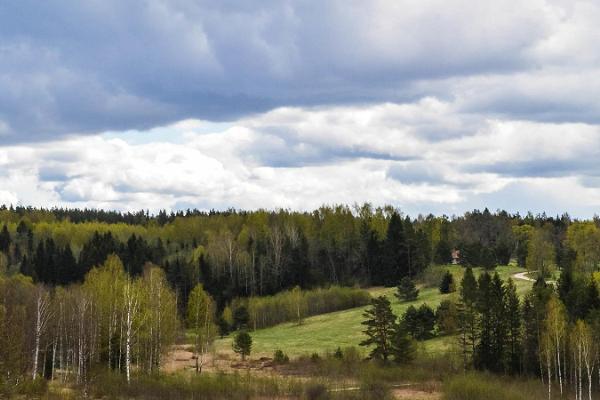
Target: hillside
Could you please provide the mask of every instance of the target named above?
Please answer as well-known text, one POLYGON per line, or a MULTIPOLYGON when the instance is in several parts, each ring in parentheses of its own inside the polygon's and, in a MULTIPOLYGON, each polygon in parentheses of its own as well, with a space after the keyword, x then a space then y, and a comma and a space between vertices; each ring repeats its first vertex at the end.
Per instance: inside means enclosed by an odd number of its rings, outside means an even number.
MULTIPOLYGON (((352 309, 315 316, 305 319, 301 326, 294 323, 286 323, 253 332, 253 357, 264 356, 271 356, 276 349, 281 349, 291 356, 309 355, 315 352, 319 353, 332 352, 338 347, 357 346, 364 337, 361 323, 364 319, 362 315, 366 307, 361 307, 352 309)), ((440 294, 437 287, 425 288, 421 286, 418 300, 411 302, 401 302, 394 296, 395 288, 385 288, 377 287, 370 290, 372 296, 386 295, 392 303, 393 311, 397 316, 401 316, 410 305, 418 306, 425 302, 434 309, 444 298, 450 298, 456 294, 440 294)), ((440 352, 452 345, 453 341, 451 337, 437 337, 423 343, 427 352, 440 352)), ((495 269, 503 280, 524 270, 515 266, 500 266, 495 269)), ((216 353, 231 353, 231 336, 216 341, 216 353)), ((524 280, 514 279, 519 295, 524 295, 532 283, 524 280)), ((451 271, 457 283, 462 279, 463 267, 459 266, 444 267, 451 271)), ((477 277, 481 272, 482 268, 477 268, 473 270, 477 277)))

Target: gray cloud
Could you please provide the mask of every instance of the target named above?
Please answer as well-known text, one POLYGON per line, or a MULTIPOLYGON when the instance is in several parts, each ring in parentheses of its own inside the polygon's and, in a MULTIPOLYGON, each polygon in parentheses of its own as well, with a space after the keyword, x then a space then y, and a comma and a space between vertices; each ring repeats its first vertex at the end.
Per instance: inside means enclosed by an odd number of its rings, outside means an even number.
MULTIPOLYGON (((288 1, 217 2, 205 0, 69 2, 57 1, 10 0, 0 3, 0 119, 3 123, 2 143, 48 139, 70 133, 82 134, 107 130, 146 129, 184 119, 230 120, 282 106, 312 106, 390 102, 411 102, 431 95, 445 100, 470 95, 466 81, 472 76, 505 76, 520 71, 533 71, 542 63, 557 62, 557 51, 544 43, 559 31, 558 16, 565 12, 555 1, 536 0, 517 6, 511 0, 487 3, 430 1, 424 2, 398 1, 288 1)), ((504 105, 511 101, 496 100, 485 103, 490 112, 517 113, 504 105)), ((433 126, 428 135, 441 135, 441 129, 433 126)))

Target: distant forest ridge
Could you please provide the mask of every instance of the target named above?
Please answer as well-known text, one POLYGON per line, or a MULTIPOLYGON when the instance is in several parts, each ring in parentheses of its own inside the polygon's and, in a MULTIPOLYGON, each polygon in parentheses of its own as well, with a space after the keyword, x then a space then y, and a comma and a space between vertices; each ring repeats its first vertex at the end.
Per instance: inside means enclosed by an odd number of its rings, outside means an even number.
POLYGON ((110 254, 117 254, 131 275, 140 275, 147 264, 154 264, 164 269, 168 280, 184 300, 198 282, 202 283, 221 307, 235 297, 272 294, 295 287, 310 288, 332 285, 396 285, 405 276, 416 277, 430 265, 457 262, 462 264, 490 268, 512 262, 546 273, 558 267, 575 265, 583 269, 595 269, 600 259, 599 220, 573 220, 566 214, 559 216, 510 214, 504 211, 475 210, 459 216, 422 216, 410 218, 391 206, 378 208, 366 204, 358 206, 324 206, 311 212, 297 212, 289 210, 225 211, 162 211, 154 215, 144 211, 133 213, 87 209, 45 209, 29 207, 0 207, 0 268, 30 276, 37 282, 55 285, 81 282, 92 268, 103 263, 110 254))

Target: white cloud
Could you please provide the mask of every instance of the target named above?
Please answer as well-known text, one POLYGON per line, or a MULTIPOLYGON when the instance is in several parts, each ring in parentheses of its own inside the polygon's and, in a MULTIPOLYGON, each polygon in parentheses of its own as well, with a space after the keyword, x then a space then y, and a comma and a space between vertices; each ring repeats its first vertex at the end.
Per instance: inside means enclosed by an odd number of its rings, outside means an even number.
POLYGON ((376 204, 395 204, 414 214, 420 212, 459 212, 473 206, 482 207, 496 204, 512 211, 526 211, 525 206, 555 209, 562 201, 571 213, 589 215, 600 200, 600 189, 596 186, 600 151, 600 129, 595 125, 547 123, 491 119, 462 112, 453 104, 433 98, 425 98, 412 104, 399 105, 387 103, 370 106, 315 108, 283 108, 238 121, 218 131, 206 133, 208 123, 196 120, 183 121, 160 129, 178 139, 173 142, 132 142, 109 135, 79 137, 37 144, 0 147, 0 185, 3 189, 0 200, 25 204, 112 208, 125 210, 198 207, 203 209, 235 207, 248 209, 285 207, 308 210, 326 203, 372 202, 376 204), (506 201, 507 196, 525 196, 529 189, 529 196, 514 202, 506 201), (567 193, 577 193, 578 201, 574 201, 567 193), (443 136, 446 125, 452 132, 443 136))

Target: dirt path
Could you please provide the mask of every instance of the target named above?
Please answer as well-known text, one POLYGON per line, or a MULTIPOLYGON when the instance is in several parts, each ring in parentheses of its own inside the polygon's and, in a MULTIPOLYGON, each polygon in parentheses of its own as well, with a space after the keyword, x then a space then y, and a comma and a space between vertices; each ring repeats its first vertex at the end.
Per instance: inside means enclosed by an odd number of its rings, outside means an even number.
MULTIPOLYGON (((536 271, 523 271, 525 272, 516 273, 511 276, 515 279, 524 280, 530 282, 534 282, 537 280, 527 276, 528 274, 538 272, 536 271)), ((548 284, 555 285, 557 281, 550 280, 546 280, 547 285, 548 284)))
MULTIPOLYGON (((525 271, 523 272, 517 273, 513 275, 513 278, 527 281, 531 282, 535 282, 535 279, 528 277, 527 274, 529 274, 529 271, 525 271)), ((535 272, 534 270, 533 272, 535 272)))

